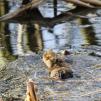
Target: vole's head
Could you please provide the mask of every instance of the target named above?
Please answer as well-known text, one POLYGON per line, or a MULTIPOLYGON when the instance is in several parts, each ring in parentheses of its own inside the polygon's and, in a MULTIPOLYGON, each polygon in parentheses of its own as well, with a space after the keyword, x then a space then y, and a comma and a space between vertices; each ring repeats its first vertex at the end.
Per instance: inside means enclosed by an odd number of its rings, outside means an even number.
POLYGON ((56 53, 51 50, 46 51, 43 55, 43 59, 44 63, 49 67, 47 68, 50 68, 55 60, 56 60, 56 53))

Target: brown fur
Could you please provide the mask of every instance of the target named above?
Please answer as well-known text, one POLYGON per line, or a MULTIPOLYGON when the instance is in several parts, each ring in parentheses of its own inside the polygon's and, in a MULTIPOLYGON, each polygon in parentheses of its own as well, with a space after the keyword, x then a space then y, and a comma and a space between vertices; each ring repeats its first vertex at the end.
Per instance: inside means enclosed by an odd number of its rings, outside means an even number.
POLYGON ((50 50, 46 51, 43 55, 43 60, 44 62, 48 68, 52 68, 53 65, 55 60, 56 60, 57 56, 52 50, 50 50))
POLYGON ((58 79, 65 79, 73 76, 72 73, 72 71, 69 64, 64 61, 61 57, 62 56, 57 55, 56 53, 51 50, 46 51, 43 55, 43 60, 46 65, 49 72, 51 78, 58 79))

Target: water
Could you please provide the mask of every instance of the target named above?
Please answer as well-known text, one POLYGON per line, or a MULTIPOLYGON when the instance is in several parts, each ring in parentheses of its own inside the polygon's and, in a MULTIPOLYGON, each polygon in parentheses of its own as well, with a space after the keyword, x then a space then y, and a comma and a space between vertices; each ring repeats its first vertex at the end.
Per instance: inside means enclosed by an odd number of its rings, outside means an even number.
MULTIPOLYGON (((24 24, 9 22, 11 23, 5 23, 1 22, 0 25, 0 55, 1 57, 5 57, 7 59, 14 59, 18 56, 33 54, 33 52, 37 52, 41 50, 52 49, 56 50, 65 49, 80 49, 82 45, 94 45, 101 46, 101 23, 101 18, 99 17, 92 17, 94 18, 86 19, 81 19, 79 18, 72 21, 64 21, 63 23, 59 23, 51 26, 47 25, 47 20, 45 21, 44 19, 43 23, 45 24, 38 24, 30 23, 28 24, 24 23, 24 24)), ((55 14, 56 16, 56 12, 53 11, 55 10, 57 11, 57 15, 62 14, 60 13, 69 10, 71 6, 64 3, 65 2, 59 1, 57 6, 58 10, 54 9, 53 3, 49 1, 47 1, 47 3, 40 6, 39 9, 41 13, 44 17, 45 19, 46 17, 50 18, 54 17, 55 14)), ((15 2, 9 1, 9 7, 8 5, 9 11, 7 12, 12 12, 17 9, 20 5, 21 2, 17 4, 15 2)), ((37 20, 40 21, 40 19, 38 19, 42 17, 37 17, 35 14, 37 20)), ((3 1, 0 1, 0 4, 3 4, 3 1)), ((100 12, 100 10, 99 10, 94 13, 98 12, 99 14, 100 12)), ((74 6, 71 7, 74 8, 74 6)), ((33 15, 32 19, 34 17, 33 15)), ((2 15, 5 13, 1 14, 2 15)))

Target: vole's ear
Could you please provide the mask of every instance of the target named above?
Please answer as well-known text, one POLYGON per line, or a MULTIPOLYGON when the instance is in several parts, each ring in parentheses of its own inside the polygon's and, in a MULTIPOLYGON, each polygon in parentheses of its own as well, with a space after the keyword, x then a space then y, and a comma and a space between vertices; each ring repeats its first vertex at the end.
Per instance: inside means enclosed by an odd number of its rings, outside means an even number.
POLYGON ((72 53, 67 50, 62 50, 61 53, 63 55, 70 55, 72 53))

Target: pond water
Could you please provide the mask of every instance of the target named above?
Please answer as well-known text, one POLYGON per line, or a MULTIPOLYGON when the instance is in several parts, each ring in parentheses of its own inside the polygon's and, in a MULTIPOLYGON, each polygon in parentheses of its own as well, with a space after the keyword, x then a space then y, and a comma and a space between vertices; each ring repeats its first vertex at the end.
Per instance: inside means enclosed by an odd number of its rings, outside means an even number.
MULTIPOLYGON (((24 23, 24 24, 9 22, 11 23, 5 23, 1 22, 0 25, 0 55, 1 57, 5 57, 7 59, 15 59, 19 56, 33 54, 33 52, 37 52, 41 50, 52 49, 56 50, 65 49, 70 49, 75 50, 80 49, 82 45, 94 45, 101 46, 101 17, 92 17, 94 18, 86 19, 81 19, 79 18, 72 21, 64 21, 63 23, 59 23, 53 26, 49 27, 48 25, 46 26, 41 25, 37 24, 28 24, 24 23)), ((40 6, 39 9, 41 13, 44 17, 53 17, 57 14, 55 13, 59 14, 62 12, 69 10, 69 5, 67 5, 63 2, 59 1, 58 6, 57 4, 57 9, 54 8, 53 3, 54 2, 47 1, 47 3, 40 6), (55 11, 56 9, 56 13, 55 11)), ((17 5, 15 2, 11 1, 9 3, 8 9, 9 7, 9 11, 5 12, 12 12, 19 7, 21 7, 20 6, 19 2, 17 5)), ((4 1, 0 1, 0 5, 2 5, 4 1)), ((99 10, 94 13, 99 12, 100 12, 100 10, 99 10)), ((1 15, 3 15, 2 12, 1 15)), ((48 23, 46 22, 45 22, 43 23, 48 23)))

